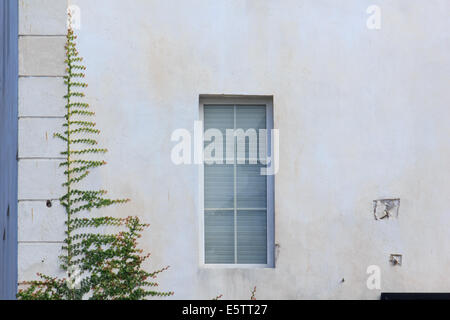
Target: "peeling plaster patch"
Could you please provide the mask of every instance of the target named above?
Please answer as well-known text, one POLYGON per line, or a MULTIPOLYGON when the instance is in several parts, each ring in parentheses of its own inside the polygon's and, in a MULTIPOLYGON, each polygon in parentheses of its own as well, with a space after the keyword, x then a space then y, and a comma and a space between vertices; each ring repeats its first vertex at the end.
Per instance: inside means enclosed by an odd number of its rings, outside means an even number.
POLYGON ((373 214, 374 213, 375 220, 381 220, 387 218, 394 217, 398 217, 399 212, 400 200, 401 199, 382 199, 378 200, 374 200, 373 202, 374 208, 373 214))
POLYGON ((400 266, 402 265, 402 255, 400 254, 391 254, 390 256, 390 260, 389 260, 392 265, 395 266, 397 265, 400 266))
POLYGON ((277 243, 275 245, 275 264, 277 261, 279 256, 280 250, 280 245, 281 244, 277 243))

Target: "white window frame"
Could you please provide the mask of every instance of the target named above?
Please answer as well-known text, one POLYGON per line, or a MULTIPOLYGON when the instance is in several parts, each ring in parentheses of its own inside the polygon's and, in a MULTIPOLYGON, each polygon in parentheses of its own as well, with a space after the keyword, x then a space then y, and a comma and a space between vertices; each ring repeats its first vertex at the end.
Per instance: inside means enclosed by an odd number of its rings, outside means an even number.
MULTIPOLYGON (((200 240, 199 255, 199 265, 203 268, 243 269, 248 268, 275 268, 275 261, 274 257, 275 247, 275 223, 274 200, 275 195, 274 190, 274 175, 267 175, 267 264, 209 264, 205 263, 205 243, 204 234, 205 230, 204 223, 204 163, 199 166, 199 213, 198 217, 200 234, 199 235, 200 240)), ((272 153, 271 136, 274 127, 273 106, 273 96, 249 96, 227 95, 200 95, 199 104, 199 119, 203 124, 204 116, 204 105, 266 105, 266 127, 268 136, 267 139, 267 157, 270 157, 272 153)), ((203 137, 202 140, 202 152, 201 159, 203 159, 203 137)))

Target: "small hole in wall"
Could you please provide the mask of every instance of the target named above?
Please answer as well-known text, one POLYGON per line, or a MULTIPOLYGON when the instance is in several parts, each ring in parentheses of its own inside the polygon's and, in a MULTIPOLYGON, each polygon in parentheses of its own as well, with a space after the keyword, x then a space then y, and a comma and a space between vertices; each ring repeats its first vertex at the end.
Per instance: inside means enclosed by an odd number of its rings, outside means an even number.
POLYGON ((10 216, 10 207, 8 204, 7 211, 7 218, 11 217, 10 216))
POLYGON ((6 229, 4 229, 3 232, 3 241, 7 240, 6 239, 6 229))
POLYGON ((47 200, 46 205, 49 209, 50 208, 52 207, 52 202, 49 200, 47 200))

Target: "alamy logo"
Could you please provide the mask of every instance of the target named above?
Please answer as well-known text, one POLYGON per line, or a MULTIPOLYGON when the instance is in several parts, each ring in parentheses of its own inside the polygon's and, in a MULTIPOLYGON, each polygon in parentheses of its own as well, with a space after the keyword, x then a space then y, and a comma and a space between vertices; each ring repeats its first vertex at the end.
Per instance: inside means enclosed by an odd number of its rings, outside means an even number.
POLYGON ((370 275, 367 279, 366 284, 368 289, 371 290, 380 290, 381 288, 381 270, 379 266, 375 265, 371 265, 367 267, 366 273, 370 275))
POLYGON ((371 15, 367 18, 366 24, 367 28, 371 30, 377 30, 381 29, 381 10, 379 6, 375 5, 371 5, 366 9, 366 13, 371 15))
POLYGON ((236 160, 236 164, 262 164, 260 175, 275 175, 278 171, 279 154, 278 150, 279 138, 279 133, 277 129, 255 129, 251 128, 247 129, 230 129, 222 130, 214 128, 210 128, 204 131, 202 121, 195 121, 194 126, 194 135, 192 136, 190 131, 186 129, 178 129, 173 132, 171 136, 171 142, 179 142, 172 148, 171 157, 172 162, 177 165, 202 164, 234 164, 236 160), (194 154, 192 158, 192 150, 194 154))
POLYGON ((70 266, 67 271, 68 277, 66 280, 67 286, 71 289, 80 289, 81 287, 81 273, 80 269, 75 266, 70 266))
POLYGON ((67 8, 68 18, 67 23, 67 27, 72 29, 73 30, 80 30, 81 28, 81 8, 76 5, 71 5, 67 8))

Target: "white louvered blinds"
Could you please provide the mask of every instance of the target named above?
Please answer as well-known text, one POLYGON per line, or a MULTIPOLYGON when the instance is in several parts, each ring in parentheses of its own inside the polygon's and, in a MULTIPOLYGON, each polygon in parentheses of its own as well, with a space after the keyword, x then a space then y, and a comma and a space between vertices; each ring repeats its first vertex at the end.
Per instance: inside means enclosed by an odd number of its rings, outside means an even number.
POLYGON ((205 137, 204 146, 204 246, 205 264, 253 264, 264 265, 268 264, 268 231, 267 176, 261 174, 261 168, 265 168, 267 136, 267 114, 266 105, 211 105, 205 104, 203 109, 205 137))

